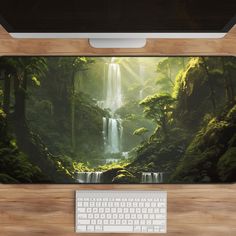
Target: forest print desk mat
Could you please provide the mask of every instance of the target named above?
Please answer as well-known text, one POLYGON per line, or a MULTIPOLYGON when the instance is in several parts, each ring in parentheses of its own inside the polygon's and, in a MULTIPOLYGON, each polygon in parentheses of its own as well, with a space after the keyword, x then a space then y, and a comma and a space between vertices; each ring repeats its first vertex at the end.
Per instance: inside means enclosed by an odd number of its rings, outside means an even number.
POLYGON ((0 183, 68 183, 87 184, 91 183, 104 184, 153 183, 157 184, 168 183, 231 183, 236 181, 236 58, 231 57, 95 57, 71 56, 73 57, 0 57, 0 183))

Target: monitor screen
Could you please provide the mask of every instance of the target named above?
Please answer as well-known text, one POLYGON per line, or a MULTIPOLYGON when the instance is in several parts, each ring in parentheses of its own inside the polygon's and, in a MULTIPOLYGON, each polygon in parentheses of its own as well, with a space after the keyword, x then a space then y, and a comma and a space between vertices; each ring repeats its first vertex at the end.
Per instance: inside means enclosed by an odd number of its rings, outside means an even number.
POLYGON ((8 32, 23 33, 63 33, 76 33, 131 33, 140 33, 145 32, 149 33, 172 32, 227 32, 236 23, 236 0, 231 0, 222 1, 220 0, 120 0, 92 0, 88 1, 80 0, 61 1, 55 0, 23 0, 19 1, 13 0, 0 0, 0 22, 8 32))
POLYGON ((212 183, 230 183, 236 181, 236 57, 120 57, 92 57, 76 56, 64 57, 0 57, 0 183, 48 183, 113 184, 212 183))

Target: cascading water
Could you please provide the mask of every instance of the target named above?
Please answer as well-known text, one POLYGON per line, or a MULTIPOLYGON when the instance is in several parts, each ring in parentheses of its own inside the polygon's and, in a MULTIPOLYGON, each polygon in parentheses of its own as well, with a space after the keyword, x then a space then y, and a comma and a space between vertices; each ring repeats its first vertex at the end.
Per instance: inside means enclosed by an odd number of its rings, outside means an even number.
POLYGON ((106 159, 105 163, 107 164, 112 163, 116 163, 120 160, 112 158, 107 158, 109 159, 106 159))
POLYGON ((143 172, 142 174, 142 178, 141 182, 144 183, 163 183, 163 172, 143 172))
POLYGON ((129 157, 129 152, 122 152, 122 157, 124 157, 126 159, 130 158, 129 157))
POLYGON ((103 135, 104 141, 105 153, 119 153, 121 149, 121 145, 122 131, 121 123, 120 119, 110 118, 103 117, 103 135))
POLYGON ((113 57, 110 64, 109 62, 108 69, 108 73, 106 78, 105 76, 105 84, 104 82, 105 90, 105 99, 103 103, 103 107, 111 110, 111 117, 103 117, 103 131, 104 145, 105 153, 120 153, 122 144, 121 142, 123 129, 121 119, 120 119, 114 115, 115 111, 122 106, 122 99, 121 78, 120 65, 114 62, 114 58, 113 57))
POLYGON ((139 99, 142 100, 143 98, 143 90, 142 88, 139 92, 139 99))
POLYGON ((101 182, 102 172, 78 172, 77 175, 77 179, 78 183, 99 183, 101 182))
MULTIPOLYGON (((119 109, 122 105, 121 73, 120 69, 120 65, 114 62, 114 57, 108 65, 108 72, 105 74, 106 70, 104 66, 104 100, 97 102, 97 105, 103 109, 109 109, 110 113, 109 117, 103 117, 103 128, 104 150, 105 154, 111 154, 122 153, 122 136, 123 132, 122 121, 115 113, 117 109, 119 109)), ((100 183, 101 181, 102 172, 79 172, 77 179, 79 183, 100 183)), ((111 163, 120 161, 112 156, 106 155, 105 163, 111 163)), ((127 152, 125 156, 127 159, 127 152)))
POLYGON ((145 70, 145 66, 141 64, 139 66, 139 75, 142 87, 139 92, 139 98, 141 101, 144 97, 143 95, 144 89, 144 80, 145 70))
POLYGON ((120 108, 122 105, 122 101, 121 82, 121 78, 120 65, 116 63, 112 62, 114 61, 113 58, 111 62, 108 66, 108 74, 107 78, 105 82, 106 90, 105 89, 106 97, 104 106, 110 109, 113 114, 118 108, 120 108))

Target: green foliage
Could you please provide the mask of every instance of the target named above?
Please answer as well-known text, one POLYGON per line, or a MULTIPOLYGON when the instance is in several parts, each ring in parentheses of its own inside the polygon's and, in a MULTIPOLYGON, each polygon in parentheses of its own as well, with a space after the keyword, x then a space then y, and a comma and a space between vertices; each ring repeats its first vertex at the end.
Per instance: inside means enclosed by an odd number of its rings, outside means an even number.
POLYGON ((37 78, 37 77, 34 76, 31 78, 33 82, 34 82, 36 86, 40 86, 41 83, 40 82, 37 78))
POLYGON ((176 104, 176 108, 174 112, 174 117, 179 123, 181 125, 193 131, 196 131, 204 118, 206 114, 213 116, 221 113, 224 108, 225 100, 224 92, 225 88, 224 81, 222 78, 222 64, 219 58, 195 57, 190 60, 187 66, 185 71, 180 72, 177 77, 173 94, 177 101, 176 104))
POLYGON ((136 135, 141 136, 147 132, 148 132, 148 129, 144 127, 137 129, 133 132, 133 135, 136 135))
POLYGON ((174 99, 168 94, 165 93, 161 94, 155 94, 151 96, 146 97, 143 101, 140 102, 140 105, 144 106, 144 112, 148 118, 150 118, 154 120, 158 123, 162 123, 162 120, 164 120, 168 114, 169 113, 173 111, 173 107, 174 99))
POLYGON ((228 149, 220 158, 217 165, 218 170, 221 181, 226 182, 231 181, 235 181, 236 179, 236 147, 231 147, 233 148, 228 149))
POLYGON ((89 163, 85 164, 84 162, 78 162, 80 163, 74 162, 73 163, 73 167, 75 171, 82 172, 89 172, 93 171, 93 168, 89 167, 89 163))
POLYGON ((0 116, 1 122, 6 116, 6 115, 2 109, 0 109, 0 116))
POLYGON ((177 74, 175 84, 174 83, 173 96, 175 98, 180 98, 178 97, 182 95, 178 94, 185 89, 187 85, 187 82, 189 78, 191 75, 192 71, 199 68, 200 57, 195 57, 190 59, 186 67, 186 69, 181 71, 177 74))
POLYGON ((232 140, 236 131, 235 120, 236 122, 235 116, 229 116, 234 108, 231 109, 222 117, 220 119, 216 117, 210 120, 208 124, 203 126, 196 134, 192 141, 187 148, 185 153, 175 172, 171 178, 171 181, 196 182, 208 182, 227 181, 231 181, 235 180, 234 169, 234 165, 233 154, 235 150, 228 145, 234 145, 232 140), (228 163, 232 163, 232 168, 229 167, 228 163))
POLYGON ((3 184, 16 184, 20 182, 10 176, 9 175, 0 173, 0 183, 3 184))
POLYGON ((8 135, 6 131, 6 125, 5 114, 2 112, 0 112, 0 129, 1 133, 0 140, 0 174, 1 172, 0 182, 5 183, 12 183, 21 182, 30 183, 40 179, 42 179, 42 174, 40 169, 36 166, 31 164, 28 158, 24 153, 20 152, 17 145, 16 140, 8 135))
POLYGON ((118 174, 112 179, 112 183, 121 183, 119 184, 126 183, 136 183, 138 182, 135 176, 128 171, 126 170, 120 170, 116 173, 118 174))
POLYGON ((18 151, 13 149, 7 148, 3 148, 1 149, 0 150, 0 173, 2 173, 6 174, 20 182, 29 183, 34 181, 37 177, 35 177, 41 175, 41 173, 40 169, 30 163, 27 157, 22 153, 18 153, 18 151))
POLYGON ((186 64, 187 64, 189 60, 189 58, 185 57, 169 57, 171 58, 166 58, 158 63, 157 66, 156 71, 158 76, 157 77, 156 84, 161 87, 161 91, 169 92, 169 94, 172 90, 175 84, 175 81, 177 74, 186 69, 186 64))
POLYGON ((117 169, 122 168, 122 169, 126 167, 126 166, 130 164, 128 160, 120 160, 119 162, 107 163, 109 164, 102 165, 97 167, 96 170, 102 171, 106 171, 112 169, 117 169))
POLYGON ((155 126, 154 122, 144 117, 143 110, 138 101, 135 101, 131 100, 123 105, 123 106, 116 111, 116 114, 122 119, 123 131, 123 141, 122 145, 125 151, 126 150, 130 150, 134 147, 138 145, 140 143, 140 139, 139 137, 135 135, 135 137, 133 134, 134 130, 138 129, 141 127, 146 127, 149 131, 144 134, 143 133, 143 138, 148 138, 152 133, 155 128, 155 126))
POLYGON ((162 94, 155 94, 151 96, 149 96, 142 101, 141 100, 140 105, 144 106, 144 112, 147 118, 149 118, 153 120, 157 123, 157 131, 160 128, 165 138, 168 134, 169 125, 172 120, 172 114, 174 107, 174 103, 175 99, 174 99, 168 94, 164 93, 162 94))

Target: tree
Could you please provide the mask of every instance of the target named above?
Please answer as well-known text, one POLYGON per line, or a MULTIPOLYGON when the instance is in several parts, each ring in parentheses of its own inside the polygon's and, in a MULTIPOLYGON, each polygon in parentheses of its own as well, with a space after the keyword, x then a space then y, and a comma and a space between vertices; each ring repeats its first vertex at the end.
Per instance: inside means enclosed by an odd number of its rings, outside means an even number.
POLYGON ((207 62, 207 58, 203 57, 201 57, 200 64, 205 71, 207 77, 207 81, 210 92, 210 96, 209 97, 211 101, 213 110, 213 113, 217 112, 216 111, 216 103, 215 92, 215 88, 213 79, 214 79, 212 75, 210 73, 209 68, 207 62))
POLYGON ((16 70, 16 74, 14 79, 15 99, 15 117, 18 122, 19 123, 24 124, 25 122, 25 105, 27 93, 27 89, 28 79, 30 79, 34 78, 34 79, 43 75, 47 68, 45 58, 39 57, 18 57, 14 59, 13 58, 13 63, 16 70))
POLYGON ((231 69, 230 67, 234 66, 234 63, 231 62, 231 58, 229 59, 224 58, 226 57, 222 57, 221 60, 222 64, 222 68, 224 81, 224 85, 225 89, 226 97, 227 102, 230 104, 235 102, 235 94, 234 87, 231 74, 231 69))
POLYGON ((166 93, 161 93, 163 94, 155 94, 151 96, 146 97, 144 100, 140 102, 140 105, 144 106, 144 112, 146 117, 151 119, 155 121, 157 124, 157 131, 159 127, 164 135, 164 139, 168 137, 168 125, 172 114, 174 102, 175 100, 172 96, 166 93))
POLYGON ((144 142, 145 138, 144 134, 148 132, 148 129, 144 127, 140 127, 142 128, 137 129, 133 132, 133 136, 134 135, 142 137, 142 139, 144 142))
POLYGON ((87 70, 87 66, 89 62, 90 64, 92 61, 84 57, 78 57, 74 59, 72 63, 72 67, 71 82, 72 80, 71 86, 72 84, 71 91, 71 138, 72 148, 74 151, 75 147, 75 75, 80 71, 87 70))
POLYGON ((175 82, 176 75, 180 72, 179 71, 186 69, 186 64, 189 60, 191 58, 181 57, 171 57, 163 60, 157 64, 156 71, 158 73, 158 77, 156 83, 157 85, 161 86, 161 89, 168 92, 172 90, 174 86, 175 82))
POLYGON ((6 118, 8 118, 10 111, 10 103, 11 85, 11 79, 13 75, 14 75, 16 71, 15 69, 11 63, 11 59, 7 57, 2 57, 1 59, 0 57, 0 62, 1 80, 2 78, 4 82, 3 89, 3 110, 6 115, 6 118))
POLYGON ((93 62, 93 60, 85 57, 61 57, 63 58, 59 58, 58 65, 58 67, 64 71, 64 73, 70 73, 65 75, 66 80, 67 79, 69 78, 70 84, 69 82, 69 87, 68 91, 69 91, 68 97, 70 97, 71 115, 71 142, 72 150, 76 149, 75 148, 75 92, 76 94, 75 87, 75 78, 78 72, 84 71, 87 70, 88 65, 93 62))

